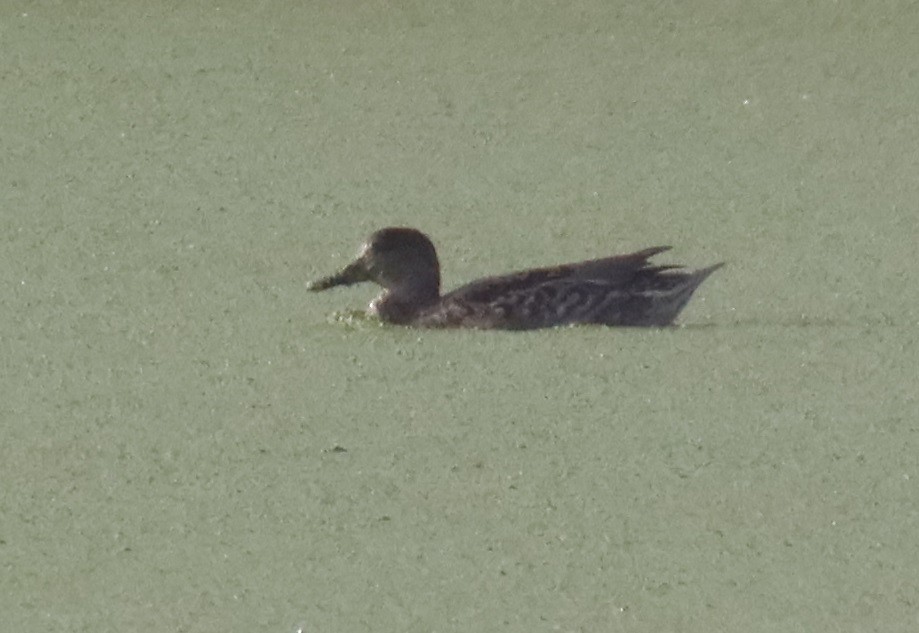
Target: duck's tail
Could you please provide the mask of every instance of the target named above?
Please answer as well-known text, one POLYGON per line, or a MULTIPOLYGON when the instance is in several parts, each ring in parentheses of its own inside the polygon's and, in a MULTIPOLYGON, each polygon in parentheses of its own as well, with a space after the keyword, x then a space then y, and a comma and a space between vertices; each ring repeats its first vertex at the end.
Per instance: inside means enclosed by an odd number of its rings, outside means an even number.
POLYGON ((674 286, 670 297, 663 301, 661 316, 666 316, 665 324, 671 324, 685 307, 698 287, 714 272, 724 266, 726 262, 719 263, 685 274, 681 282, 674 286))
POLYGON ((726 264, 722 262, 705 268, 690 272, 672 271, 673 267, 663 267, 648 270, 653 274, 647 287, 632 298, 636 305, 634 324, 656 326, 669 326, 685 307, 698 287, 714 272, 726 264))
POLYGON ((707 279, 711 274, 725 265, 725 262, 719 262, 719 263, 697 270, 690 274, 690 276, 694 281, 694 289, 707 279))

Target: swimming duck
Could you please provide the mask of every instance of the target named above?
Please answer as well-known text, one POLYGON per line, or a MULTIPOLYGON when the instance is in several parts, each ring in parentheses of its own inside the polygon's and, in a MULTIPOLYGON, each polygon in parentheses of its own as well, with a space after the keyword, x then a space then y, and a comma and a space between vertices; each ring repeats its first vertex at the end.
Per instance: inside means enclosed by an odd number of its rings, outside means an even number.
POLYGON ((384 322, 409 326, 436 328, 462 327, 467 328, 520 330, 575 324, 600 324, 610 326, 666 326, 672 323, 700 284, 724 263, 693 271, 678 271, 679 265, 651 266, 648 261, 653 256, 668 250, 667 246, 653 247, 628 254, 551 267, 528 270, 473 281, 445 295, 440 295, 440 269, 435 247, 427 235, 413 228, 391 227, 379 230, 368 237, 356 259, 337 273, 307 284, 309 291, 321 291, 336 286, 372 281, 383 287, 385 291, 370 303, 369 312, 384 322))

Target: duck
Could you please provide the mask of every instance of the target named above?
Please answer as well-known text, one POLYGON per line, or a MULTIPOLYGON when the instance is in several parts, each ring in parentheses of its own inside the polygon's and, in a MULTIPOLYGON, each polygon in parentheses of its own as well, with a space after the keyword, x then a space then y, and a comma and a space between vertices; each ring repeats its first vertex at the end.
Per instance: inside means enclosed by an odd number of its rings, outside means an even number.
POLYGON ((723 262, 689 272, 678 265, 651 265, 649 259, 672 248, 668 246, 651 247, 631 253, 567 264, 526 270, 479 279, 442 295, 439 259, 432 240, 418 229, 406 227, 387 227, 374 232, 363 243, 356 259, 335 274, 307 283, 307 290, 314 292, 365 282, 374 282, 383 288, 383 292, 370 302, 368 314, 387 324, 424 328, 455 328, 525 330, 572 325, 599 325, 615 327, 664 327, 672 325, 695 291, 711 274, 723 266, 723 262))

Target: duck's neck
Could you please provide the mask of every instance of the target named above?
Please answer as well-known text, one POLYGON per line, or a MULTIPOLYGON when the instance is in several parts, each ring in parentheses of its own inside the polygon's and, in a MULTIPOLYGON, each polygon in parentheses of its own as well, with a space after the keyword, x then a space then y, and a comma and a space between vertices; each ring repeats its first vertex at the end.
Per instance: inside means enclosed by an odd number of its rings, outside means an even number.
POLYGON ((440 297, 439 290, 439 280, 434 280, 429 283, 418 283, 417 278, 412 284, 387 288, 383 293, 371 302, 369 311, 383 321, 398 324, 410 323, 418 314, 438 301, 440 297))

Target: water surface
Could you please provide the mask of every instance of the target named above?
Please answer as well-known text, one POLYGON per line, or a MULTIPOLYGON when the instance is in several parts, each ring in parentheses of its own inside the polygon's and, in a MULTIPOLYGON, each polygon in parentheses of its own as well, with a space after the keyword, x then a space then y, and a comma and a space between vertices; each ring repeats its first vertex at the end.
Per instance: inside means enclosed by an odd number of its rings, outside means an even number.
POLYGON ((657 4, 589 2, 570 4, 273 3, 118 6, 107 3, 14 3, 0 22, 3 79, 0 337, 4 391, 0 429, 0 610, 13 630, 354 631, 766 631, 911 630, 917 623, 917 305, 917 78, 916 7, 907 4, 775 3, 752 9, 730 2, 657 4), (373 288, 308 295, 302 283, 344 264, 367 232, 397 223, 429 232, 440 248, 447 287, 484 275, 666 244, 676 247, 661 259, 696 266, 728 261, 699 291, 675 330, 566 329, 524 333, 412 331, 333 316, 366 305, 373 288))

